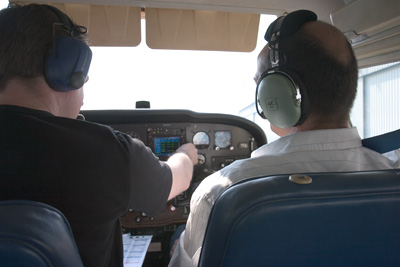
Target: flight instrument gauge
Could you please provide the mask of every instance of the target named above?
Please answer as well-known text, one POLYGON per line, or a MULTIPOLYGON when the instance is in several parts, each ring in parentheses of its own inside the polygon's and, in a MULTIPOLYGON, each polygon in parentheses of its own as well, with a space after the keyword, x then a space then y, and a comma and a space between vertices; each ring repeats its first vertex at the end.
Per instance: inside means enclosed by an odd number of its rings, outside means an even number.
POLYGON ((197 132, 193 137, 193 143, 196 147, 196 148, 200 149, 204 149, 208 147, 210 143, 210 139, 208 134, 206 132, 200 131, 201 132, 197 132))
POLYGON ((220 148, 222 149, 227 148, 231 145, 232 141, 232 137, 231 132, 227 131, 217 131, 214 136, 215 140, 215 144, 216 148, 220 148))

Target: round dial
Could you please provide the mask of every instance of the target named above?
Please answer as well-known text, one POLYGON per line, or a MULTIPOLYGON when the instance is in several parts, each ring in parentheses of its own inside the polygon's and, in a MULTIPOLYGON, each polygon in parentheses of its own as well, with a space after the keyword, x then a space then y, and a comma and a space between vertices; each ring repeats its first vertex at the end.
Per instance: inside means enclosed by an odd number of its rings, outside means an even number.
POLYGON ((198 154, 198 164, 201 165, 205 164, 206 160, 206 159, 205 155, 201 154, 198 154))
POLYGON ((231 132, 227 131, 219 131, 215 132, 215 146, 221 148, 226 148, 230 146, 231 145, 232 137, 231 132))
POLYGON ((210 139, 208 134, 204 132, 197 132, 193 137, 193 144, 198 148, 206 148, 208 147, 210 143, 210 139))

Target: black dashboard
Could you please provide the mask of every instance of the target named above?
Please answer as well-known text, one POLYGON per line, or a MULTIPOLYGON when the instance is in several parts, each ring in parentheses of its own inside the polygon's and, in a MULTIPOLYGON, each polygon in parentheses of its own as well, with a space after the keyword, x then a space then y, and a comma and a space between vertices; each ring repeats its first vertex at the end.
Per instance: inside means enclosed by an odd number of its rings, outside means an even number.
POLYGON ((199 155, 199 162, 195 167, 191 186, 188 190, 167 203, 163 212, 154 217, 150 217, 140 211, 130 210, 121 220, 121 226, 127 231, 132 231, 136 234, 145 234, 150 229, 153 236, 158 232, 173 231, 177 225, 185 223, 190 210, 189 204, 191 195, 198 185, 204 178, 239 159, 248 158, 253 150, 267 143, 266 137, 263 131, 259 126, 248 120, 241 117, 224 114, 198 113, 187 110, 163 110, 138 109, 134 110, 94 110, 81 112, 86 120, 108 125, 135 138, 139 139, 153 151, 161 160, 165 160, 182 144, 191 142, 196 145, 199 155))

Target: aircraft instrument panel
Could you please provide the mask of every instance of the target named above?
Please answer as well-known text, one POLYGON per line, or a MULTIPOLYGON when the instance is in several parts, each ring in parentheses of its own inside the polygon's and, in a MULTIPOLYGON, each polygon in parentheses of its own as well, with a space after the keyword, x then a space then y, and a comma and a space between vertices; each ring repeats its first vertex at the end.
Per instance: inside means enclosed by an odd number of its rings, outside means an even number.
POLYGON ((196 113, 188 110, 156 110, 138 109, 140 110, 83 111, 86 120, 108 125, 115 129, 128 134, 133 138, 139 139, 147 146, 152 149, 153 153, 162 160, 167 160, 181 144, 191 142, 197 147, 199 159, 198 163, 194 168, 192 183, 189 189, 166 204, 165 210, 152 219, 140 211, 130 210, 121 220, 122 228, 141 230, 157 227, 165 227, 186 222, 190 210, 189 201, 192 193, 204 178, 237 160, 250 157, 252 151, 266 143, 265 133, 255 123, 240 117, 223 114, 196 113))

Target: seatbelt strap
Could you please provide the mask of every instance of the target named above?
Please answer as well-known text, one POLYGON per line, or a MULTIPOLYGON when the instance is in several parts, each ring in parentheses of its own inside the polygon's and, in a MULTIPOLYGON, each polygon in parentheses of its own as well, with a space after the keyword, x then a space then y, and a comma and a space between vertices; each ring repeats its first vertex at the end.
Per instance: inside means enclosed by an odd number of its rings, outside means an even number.
POLYGON ((400 129, 388 133, 368 138, 362 140, 362 144, 363 146, 376 151, 382 154, 388 152, 395 150, 400 148, 400 129))

